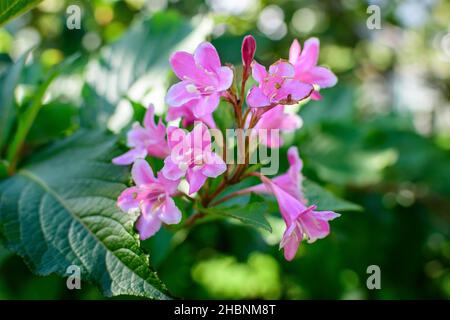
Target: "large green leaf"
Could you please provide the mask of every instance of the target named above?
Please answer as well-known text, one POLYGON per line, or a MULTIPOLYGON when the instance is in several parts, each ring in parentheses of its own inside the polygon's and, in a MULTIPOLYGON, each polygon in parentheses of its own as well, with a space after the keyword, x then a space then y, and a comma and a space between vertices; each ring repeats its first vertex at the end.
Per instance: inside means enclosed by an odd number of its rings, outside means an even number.
POLYGON ((5 144, 8 139, 14 120, 16 116, 16 111, 14 103, 14 92, 17 82, 18 82, 26 60, 29 54, 28 52, 20 57, 15 63, 11 64, 7 70, 1 75, 0 80, 0 151, 5 144))
POLYGON ((204 208, 201 210, 208 214, 217 215, 221 215, 233 218, 238 220, 245 224, 253 227, 260 228, 264 229, 272 233, 272 229, 270 225, 264 215, 267 213, 267 204, 263 201, 257 196, 253 195, 249 201, 246 205, 240 205, 238 204, 225 207, 226 206, 219 206, 208 208, 204 208))
POLYGON ((138 102, 142 102, 144 96, 150 93, 154 99, 152 103, 162 102, 163 96, 168 85, 169 55, 176 50, 193 50, 205 37, 210 31, 209 20, 205 19, 199 23, 191 23, 182 18, 178 13, 168 11, 155 14, 151 18, 139 21, 117 41, 111 45, 103 48, 98 59, 93 60, 89 63, 86 78, 87 83, 83 89, 85 104, 83 121, 85 126, 95 126, 99 123, 105 123, 108 119, 109 115, 113 113, 119 101, 127 96, 138 102))
POLYGON ((362 207, 349 201, 340 198, 331 193, 320 186, 316 183, 310 180, 306 179, 303 182, 303 188, 305 196, 309 204, 317 205, 318 210, 330 210, 338 212, 343 211, 361 211, 362 207))
POLYGON ((0 26, 15 17, 21 14, 30 9, 43 0, 0 0, 0 26))
POLYGON ((110 296, 126 294, 161 299, 167 298, 167 291, 149 265, 149 258, 142 250, 133 227, 133 217, 123 213, 116 207, 116 198, 124 187, 129 175, 128 168, 111 165, 111 157, 118 153, 115 147, 115 138, 100 132, 82 131, 48 148, 35 156, 11 178, 0 182, 0 231, 5 239, 5 246, 10 250, 22 256, 33 271, 40 275, 47 275, 51 273, 66 275, 67 266, 78 265, 82 271, 82 279, 96 283, 105 295, 110 296))

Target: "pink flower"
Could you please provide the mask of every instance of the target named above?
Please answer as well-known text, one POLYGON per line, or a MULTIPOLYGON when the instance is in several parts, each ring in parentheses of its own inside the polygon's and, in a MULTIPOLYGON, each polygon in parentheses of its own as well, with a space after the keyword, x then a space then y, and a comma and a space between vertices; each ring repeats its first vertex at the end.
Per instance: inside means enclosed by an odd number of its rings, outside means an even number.
POLYGON ((186 127, 192 124, 197 120, 205 123, 208 127, 213 128, 217 128, 212 114, 207 114, 199 118, 196 117, 193 112, 193 107, 197 102, 193 100, 179 107, 175 107, 169 108, 166 119, 170 121, 182 118, 182 127, 186 127))
POLYGON ((299 245, 304 238, 307 238, 310 243, 327 236, 331 232, 328 221, 340 216, 339 214, 329 211, 316 211, 316 205, 306 206, 304 198, 301 189, 302 175, 301 177, 302 162, 300 158, 296 147, 291 147, 288 151, 288 158, 290 166, 286 173, 275 178, 271 179, 261 175, 262 184, 241 191, 241 193, 252 192, 265 194, 270 193, 276 197, 281 214, 286 224, 286 229, 279 247, 284 249, 284 253, 286 260, 291 261, 295 256, 299 245))
MULTIPOLYGON (((288 161, 290 165, 288 171, 285 173, 270 180, 286 192, 295 198, 305 202, 302 192, 302 176, 301 172, 303 165, 302 160, 300 159, 297 147, 290 147, 287 154, 288 158, 288 161)), ((240 191, 240 193, 245 193, 252 192, 264 194, 271 194, 271 190, 267 188, 265 184, 260 184, 240 191)))
POLYGON ((280 130, 283 132, 291 132, 301 127, 302 123, 301 119, 298 115, 286 113, 284 110, 286 108, 282 105, 277 105, 277 106, 262 114, 256 125, 254 127, 253 133, 259 135, 259 142, 269 147, 274 148, 278 148, 283 145, 283 141, 279 134, 280 130), (264 129, 266 130, 259 130, 264 129))
MULTIPOLYGON (((320 46, 320 41, 316 38, 311 38, 306 41, 305 42, 303 51, 301 51, 301 47, 298 41, 295 39, 290 47, 289 56, 289 62, 295 66, 295 78, 303 82, 319 86, 320 88, 333 87, 337 82, 337 78, 328 68, 317 66, 320 46)), ((321 99, 321 96, 316 89, 311 96, 311 98, 317 100, 321 99)))
POLYGON ((118 165, 128 165, 134 162, 138 158, 144 158, 148 155, 163 158, 167 156, 169 152, 168 145, 165 138, 166 134, 166 129, 161 121, 156 125, 154 121, 154 109, 153 105, 150 105, 145 115, 143 123, 144 123, 144 127, 137 123, 135 123, 127 135, 127 145, 132 148, 124 154, 113 159, 112 162, 118 165))
POLYGON ((171 150, 171 154, 165 159, 165 163, 162 172, 167 179, 173 180, 177 180, 185 176, 189 184, 189 194, 196 192, 202 187, 208 177, 215 178, 225 172, 227 167, 222 158, 211 150, 211 137, 207 128, 203 123, 196 125, 190 133, 186 134, 184 130, 174 127, 169 127, 168 132, 168 139, 171 150))
POLYGON ((141 213, 137 221, 136 226, 142 241, 154 235, 160 228, 162 223, 169 224, 178 224, 181 219, 181 212, 176 206, 172 196, 177 192, 177 188, 179 181, 172 181, 165 178, 159 172, 157 178, 154 177, 152 170, 148 163, 142 159, 137 159, 132 168, 132 178, 136 186, 125 189, 119 197, 117 203, 120 208, 126 212, 139 209, 141 213))
POLYGON ((205 42, 198 46, 193 55, 182 51, 175 52, 170 59, 171 66, 176 75, 181 81, 170 88, 166 97, 166 101, 170 108, 175 108, 184 106, 190 101, 193 115, 198 119, 212 113, 218 105, 221 93, 225 91, 231 86, 233 79, 233 73, 230 68, 221 66, 221 62, 218 53, 212 44, 205 42))
POLYGON ((293 104, 308 97, 313 90, 313 86, 310 84, 302 82, 297 79, 294 79, 295 71, 294 66, 288 62, 280 59, 269 67, 269 72, 267 72, 265 67, 255 61, 253 63, 252 76, 260 85, 251 88, 247 96, 247 102, 250 107, 259 108, 279 104, 293 104))
POLYGON ((331 211, 315 211, 316 207, 315 205, 307 207, 304 203, 297 199, 266 177, 260 176, 265 185, 271 192, 276 197, 281 214, 286 224, 286 229, 280 243, 280 248, 284 248, 284 255, 286 260, 290 261, 294 258, 302 239, 307 238, 309 243, 311 243, 318 239, 325 238, 330 232, 330 227, 328 221, 332 220, 340 215, 331 211))

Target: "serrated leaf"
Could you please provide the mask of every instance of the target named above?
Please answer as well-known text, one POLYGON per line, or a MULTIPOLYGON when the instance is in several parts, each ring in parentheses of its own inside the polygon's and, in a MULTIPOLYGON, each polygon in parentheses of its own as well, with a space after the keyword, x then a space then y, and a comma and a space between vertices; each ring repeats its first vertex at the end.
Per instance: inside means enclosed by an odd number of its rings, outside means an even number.
POLYGON ((43 0, 0 0, 0 26, 15 17, 25 12, 25 11, 29 10, 43 0))
POLYGON ((168 298, 166 289, 150 266, 148 257, 140 247, 133 226, 133 217, 122 212, 116 207, 116 198, 124 188, 129 175, 128 168, 111 165, 111 157, 117 154, 115 138, 98 131, 82 131, 46 149, 30 159, 29 163, 19 170, 15 176, 0 182, 0 231, 3 235, 7 248, 23 257, 31 269, 39 275, 58 274, 67 277, 66 270, 70 265, 78 265, 81 269, 82 280, 90 281, 98 285, 106 296, 131 295, 161 299, 168 298))
POLYGON ((244 206, 239 205, 235 205, 227 207, 220 206, 202 209, 209 214, 213 214, 227 216, 238 220, 245 224, 249 225, 253 227, 260 228, 264 229, 272 233, 272 229, 270 225, 264 215, 267 211, 267 204, 261 201, 253 202, 249 201, 251 202, 244 206))
POLYGON ((343 211, 362 211, 362 207, 349 201, 340 198, 336 196, 310 180, 304 179, 303 183, 303 187, 305 198, 307 199, 309 204, 313 204, 317 205, 318 210, 330 210, 338 212, 343 211))
MULTIPOLYGON (((162 101, 168 85, 169 63, 169 55, 177 50, 184 50, 191 51, 201 42, 210 31, 210 25, 207 19, 197 24, 193 24, 187 21, 174 11, 156 13, 151 18, 139 21, 132 26, 120 39, 109 46, 103 48, 98 59, 92 60, 88 66, 86 84, 83 89, 83 93, 85 100, 85 105, 82 125, 88 127, 96 127, 99 123, 104 125, 115 109, 119 101, 126 96, 138 102, 142 102, 143 97, 151 91, 153 97, 159 97, 162 101)), ((152 103, 163 102, 153 100, 152 103)))

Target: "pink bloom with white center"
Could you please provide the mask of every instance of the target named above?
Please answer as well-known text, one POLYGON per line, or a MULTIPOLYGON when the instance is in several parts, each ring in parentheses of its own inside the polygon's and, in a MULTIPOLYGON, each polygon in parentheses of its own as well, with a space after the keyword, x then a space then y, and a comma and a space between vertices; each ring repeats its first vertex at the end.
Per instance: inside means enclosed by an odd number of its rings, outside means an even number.
POLYGON ((174 108, 169 107, 167 115, 166 120, 170 121, 182 118, 182 122, 181 123, 184 128, 192 124, 196 121, 200 121, 204 123, 211 128, 217 128, 212 114, 206 114, 198 119, 193 112, 193 107, 197 102, 193 100, 179 107, 172 107, 174 108))
POLYGON ((259 134, 259 142, 271 148, 278 148, 283 145, 283 141, 280 135, 280 131, 285 132, 291 132, 296 130, 300 128, 302 124, 302 119, 298 115, 285 112, 285 106, 281 105, 278 105, 263 114, 260 118, 252 131, 252 134, 259 134), (264 129, 266 130, 259 130, 264 129))
POLYGON ((307 238, 310 243, 325 237, 330 233, 330 229, 328 221, 340 216, 340 215, 331 211, 316 211, 316 205, 308 206, 304 205, 305 201, 301 189, 302 175, 301 177, 302 162, 300 158, 296 147, 291 147, 288 151, 288 158, 290 166, 286 173, 277 177, 270 179, 261 175, 262 184, 241 191, 241 193, 252 192, 266 194, 273 194, 277 200, 281 214, 286 224, 286 229, 279 247, 284 249, 284 253, 286 260, 291 261, 295 256, 299 245, 304 238, 307 238))
POLYGON ((176 206, 172 197, 177 191, 179 181, 168 180, 159 172, 157 178, 154 177, 151 167, 144 159, 137 159, 132 168, 132 178, 136 186, 125 189, 119 197, 117 203, 123 211, 128 212, 139 209, 141 213, 137 221, 136 226, 142 241, 154 235, 160 228, 162 223, 169 224, 178 224, 181 220, 182 215, 180 211, 176 206))
POLYGON ((190 106, 197 120, 213 112, 218 106, 221 94, 231 86, 233 79, 233 73, 230 67, 222 66, 218 53, 211 43, 205 42, 198 46, 193 54, 181 51, 176 52, 171 56, 170 61, 172 68, 176 75, 181 81, 171 87, 168 92, 166 97, 166 101, 170 108, 175 108, 183 106, 190 102, 190 106))
MULTIPOLYGON (((303 52, 299 43, 295 38, 290 48, 289 55, 289 62, 295 66, 295 78, 303 82, 318 86, 321 88, 333 87, 337 82, 337 78, 332 71, 325 67, 317 66, 320 47, 320 41, 316 38, 311 38, 305 41, 303 52)), ((311 99, 318 100, 322 97, 316 89, 311 95, 311 99)))
POLYGON ((147 110, 143 121, 144 127, 142 127, 139 123, 135 123, 132 128, 127 134, 127 145, 132 148, 124 154, 113 159, 112 162, 117 165, 129 165, 139 158, 144 158, 148 155, 154 156, 160 158, 166 157, 169 153, 169 148, 166 139, 166 129, 160 118, 159 124, 155 124, 154 119, 154 109, 153 105, 150 105, 147 110))
POLYGON ((257 108, 265 107, 278 104, 293 104, 308 97, 314 89, 311 84, 302 82, 299 80, 294 78, 295 72, 294 66, 288 62, 283 60, 279 60, 270 66, 268 73, 264 66, 255 61, 253 62, 252 77, 260 84, 251 88, 247 96, 247 102, 250 107, 257 108))
POLYGON ((165 159, 165 163, 162 172, 167 179, 173 180, 177 180, 185 176, 189 185, 189 194, 196 192, 202 187, 208 177, 215 178, 225 172, 227 167, 222 158, 212 151, 211 144, 211 137, 207 127, 202 123, 198 123, 191 132, 187 134, 184 130, 174 127, 168 127, 168 140, 171 150, 171 154, 165 159))

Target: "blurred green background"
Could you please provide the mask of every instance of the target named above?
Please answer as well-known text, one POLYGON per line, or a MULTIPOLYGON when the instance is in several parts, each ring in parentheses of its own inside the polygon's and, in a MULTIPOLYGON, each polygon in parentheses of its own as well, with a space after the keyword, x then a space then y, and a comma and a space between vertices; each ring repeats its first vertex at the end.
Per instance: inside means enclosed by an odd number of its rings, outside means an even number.
MULTIPOLYGON (((255 35, 258 47, 255 59, 267 65, 280 57, 287 57, 290 44, 295 37, 302 42, 312 35, 321 39, 320 63, 331 68, 340 79, 336 87, 321 91, 325 99, 307 103, 299 111, 304 123, 300 130, 286 138, 286 145, 297 144, 305 163, 304 174, 338 195, 363 207, 362 212, 342 212, 342 217, 332 222, 332 232, 330 236, 311 245, 303 243, 296 259, 287 263, 277 246, 284 224, 275 210, 269 218, 274 230, 272 234, 228 221, 205 223, 188 232, 172 233, 165 229, 144 243, 160 276, 175 296, 187 298, 338 299, 450 299, 450 1, 438 0, 373 1, 351 0, 308 1, 218 0, 197 1, 151 0, 103 0, 79 1, 45 0, 33 10, 0 28, 0 56, 16 59, 29 48, 37 46, 37 63, 28 71, 31 80, 37 67, 41 73, 74 53, 81 53, 85 62, 119 39, 140 19, 160 14, 160 19, 203 21, 203 33, 217 47, 223 62, 240 64, 240 44, 245 33, 255 35), (82 9, 81 30, 69 30, 66 26, 66 7, 76 4, 82 9), (368 290, 366 285, 368 265, 378 265, 381 270, 381 290, 368 290), (366 26, 370 4, 379 6, 381 15, 381 29, 371 30, 366 26)), ((0 246, 0 299, 55 299, 64 298, 87 299, 102 298, 98 289, 84 282, 81 290, 67 291, 65 280, 57 276, 39 277, 32 274, 20 258, 11 254, 0 246)), ((77 115, 87 102, 80 101, 83 78, 75 73, 54 83, 53 97, 37 119, 42 124, 34 126, 29 137, 32 143, 43 144, 72 132, 80 125, 77 115), (55 116, 55 110, 62 110, 59 125, 45 124, 46 111, 55 116)), ((163 112, 162 93, 155 89, 144 99, 130 97, 143 103, 153 98, 159 112, 163 112)), ((116 132, 124 125, 110 120, 107 125, 116 132)), ((146 60, 147 51, 135 47, 138 56, 146 60)), ((17 94, 27 97, 26 84, 17 94)), ((284 160, 281 172, 287 170, 284 160)))

